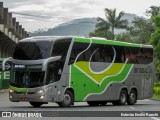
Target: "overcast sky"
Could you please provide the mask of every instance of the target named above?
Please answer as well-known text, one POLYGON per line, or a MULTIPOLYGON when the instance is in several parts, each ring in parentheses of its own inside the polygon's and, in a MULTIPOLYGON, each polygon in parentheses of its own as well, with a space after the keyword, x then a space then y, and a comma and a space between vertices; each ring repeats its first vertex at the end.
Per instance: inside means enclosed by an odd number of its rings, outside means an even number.
POLYGON ((50 28, 55 26, 61 23, 69 21, 73 19, 87 17, 105 17, 104 14, 104 8, 116 8, 118 12, 123 11, 127 13, 131 13, 136 14, 140 16, 145 16, 145 13, 146 9, 150 9, 148 8, 153 5, 156 6, 160 6, 160 0, 0 0, 0 1, 4 3, 4 7, 10 8, 9 9, 9 11, 13 12, 26 14, 32 16, 20 15, 14 14, 14 15, 23 27, 28 31, 33 31, 38 29, 39 28, 43 29, 44 28, 50 28))

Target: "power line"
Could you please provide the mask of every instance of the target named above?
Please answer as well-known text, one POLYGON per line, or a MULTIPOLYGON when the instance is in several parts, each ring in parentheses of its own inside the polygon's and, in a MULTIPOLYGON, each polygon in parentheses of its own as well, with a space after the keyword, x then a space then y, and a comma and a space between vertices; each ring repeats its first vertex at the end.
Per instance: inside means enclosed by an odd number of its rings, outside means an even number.
POLYGON ((49 19, 58 18, 69 19, 73 19, 83 17, 81 16, 64 16, 66 17, 62 16, 58 16, 46 15, 42 15, 28 14, 24 13, 12 12, 14 14, 25 16, 33 17, 36 18, 49 19))

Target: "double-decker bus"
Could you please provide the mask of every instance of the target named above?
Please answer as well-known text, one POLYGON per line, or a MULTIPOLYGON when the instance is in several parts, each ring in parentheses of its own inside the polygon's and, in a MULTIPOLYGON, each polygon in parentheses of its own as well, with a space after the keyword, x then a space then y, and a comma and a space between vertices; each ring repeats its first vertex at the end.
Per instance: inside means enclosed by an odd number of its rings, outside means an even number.
POLYGON ((5 70, 5 63, 10 60, 10 66, 11 78, 9 96, 10 101, 15 102, 25 101, 30 103, 34 107, 39 107, 43 104, 47 104, 49 102, 53 102, 57 103, 61 107, 68 107, 75 104, 73 102, 87 102, 91 106, 105 105, 109 102, 111 102, 115 105, 125 105, 126 103, 130 105, 134 105, 138 100, 152 97, 153 91, 153 86, 155 71, 154 73, 153 51, 153 47, 150 45, 146 45, 129 43, 117 41, 108 40, 101 38, 94 38, 72 37, 40 36, 23 39, 19 42, 16 47, 12 57, 4 60, 2 65, 2 69, 5 70))

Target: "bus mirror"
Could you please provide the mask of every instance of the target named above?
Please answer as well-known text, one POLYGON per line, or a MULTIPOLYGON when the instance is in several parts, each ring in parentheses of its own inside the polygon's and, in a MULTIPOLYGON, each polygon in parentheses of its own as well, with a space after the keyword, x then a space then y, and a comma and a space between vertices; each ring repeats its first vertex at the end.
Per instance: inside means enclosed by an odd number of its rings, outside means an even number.
POLYGON ((11 57, 4 59, 1 64, 0 66, 0 70, 3 71, 7 71, 11 69, 11 61, 12 57, 11 57))

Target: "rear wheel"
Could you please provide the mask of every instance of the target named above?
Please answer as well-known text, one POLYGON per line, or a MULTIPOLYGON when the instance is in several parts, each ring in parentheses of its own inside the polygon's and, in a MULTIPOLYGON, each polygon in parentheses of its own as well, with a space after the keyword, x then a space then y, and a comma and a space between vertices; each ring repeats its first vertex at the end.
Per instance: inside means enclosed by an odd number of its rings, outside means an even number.
POLYGON ((117 101, 113 101, 112 104, 115 105, 125 105, 127 100, 127 92, 125 90, 121 90, 119 97, 119 100, 117 101))
POLYGON ((137 99, 137 95, 136 91, 132 89, 129 95, 128 94, 127 104, 130 105, 134 105, 136 103, 137 99))
POLYGON ((127 92, 125 90, 121 90, 120 96, 118 101, 118 105, 125 105, 127 100, 127 92))
POLYGON ((63 102, 58 102, 58 105, 61 107, 71 107, 69 106, 73 105, 74 100, 73 97, 73 93, 71 91, 67 90, 64 95, 63 100, 63 102))
POLYGON ((37 107, 37 108, 41 106, 43 103, 39 102, 29 102, 33 107, 37 107))

